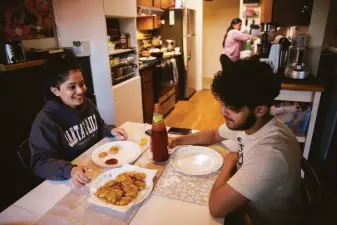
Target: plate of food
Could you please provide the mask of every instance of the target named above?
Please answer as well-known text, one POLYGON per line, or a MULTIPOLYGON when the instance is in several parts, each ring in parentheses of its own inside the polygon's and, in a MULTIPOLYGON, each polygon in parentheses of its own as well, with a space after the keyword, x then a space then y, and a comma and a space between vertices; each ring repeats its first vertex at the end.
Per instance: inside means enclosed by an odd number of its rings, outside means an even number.
POLYGON ((222 167, 223 163, 223 157, 216 151, 212 149, 206 147, 198 146, 185 146, 174 151, 171 157, 170 162, 171 166, 176 170, 184 174, 189 175, 201 176, 210 174, 217 171, 222 167))
POLYGON ((142 151, 140 146, 132 142, 128 141, 117 141, 113 142, 110 142, 103 145, 95 149, 92 154, 92 161, 96 164, 103 167, 120 167, 120 166, 134 162, 141 154, 142 151))
POLYGON ((127 164, 122 167, 110 170, 102 174, 96 179, 93 182, 90 189, 90 198, 87 200, 91 203, 103 207, 109 208, 120 212, 124 212, 128 211, 131 207, 144 201, 146 197, 150 194, 153 188, 153 179, 157 171, 143 168, 136 166, 127 164))

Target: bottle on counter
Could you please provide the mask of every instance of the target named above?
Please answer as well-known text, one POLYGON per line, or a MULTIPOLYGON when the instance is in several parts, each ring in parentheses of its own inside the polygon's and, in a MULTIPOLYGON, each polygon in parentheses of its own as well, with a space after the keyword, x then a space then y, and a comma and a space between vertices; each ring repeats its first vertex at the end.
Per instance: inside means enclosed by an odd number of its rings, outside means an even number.
POLYGON ((163 162, 167 161, 169 157, 168 150, 168 135, 164 121, 163 114, 161 110, 160 106, 157 102, 154 107, 153 122, 152 122, 151 143, 151 148, 153 155, 153 160, 156 162, 163 162))

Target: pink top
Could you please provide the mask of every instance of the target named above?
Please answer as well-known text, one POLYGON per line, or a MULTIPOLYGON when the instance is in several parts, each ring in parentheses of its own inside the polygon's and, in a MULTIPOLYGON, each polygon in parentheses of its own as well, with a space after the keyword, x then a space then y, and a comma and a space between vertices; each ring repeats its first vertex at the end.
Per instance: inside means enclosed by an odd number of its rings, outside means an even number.
POLYGON ((243 33, 236 29, 233 29, 229 31, 227 37, 225 41, 225 46, 223 51, 222 54, 225 54, 234 62, 238 60, 240 56, 240 51, 242 50, 243 44, 246 41, 252 38, 252 36, 248 34, 243 33))

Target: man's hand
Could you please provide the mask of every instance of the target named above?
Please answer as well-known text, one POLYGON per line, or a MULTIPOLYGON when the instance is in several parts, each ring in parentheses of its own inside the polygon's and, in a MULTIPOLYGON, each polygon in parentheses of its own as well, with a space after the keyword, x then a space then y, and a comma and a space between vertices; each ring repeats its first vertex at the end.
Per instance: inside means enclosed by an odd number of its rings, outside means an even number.
POLYGON ((213 217, 222 217, 244 205, 250 200, 244 196, 227 184, 228 180, 232 177, 236 170, 236 166, 238 159, 238 153, 234 152, 230 152, 224 159, 223 167, 211 190, 209 202, 209 206, 210 212, 213 217))
POLYGON ((181 138, 177 137, 175 138, 169 138, 168 142, 169 140, 168 148, 170 149, 174 148, 179 145, 181 145, 179 143, 179 139, 181 138))
POLYGON ((128 138, 128 137, 124 129, 120 128, 114 128, 111 130, 111 134, 116 137, 117 137, 118 140, 127 140, 128 138))
POLYGON ((92 180, 85 175, 85 172, 89 171, 88 170, 87 168, 80 166, 74 166, 71 171, 71 179, 74 186, 78 188, 83 186, 91 181, 92 180))

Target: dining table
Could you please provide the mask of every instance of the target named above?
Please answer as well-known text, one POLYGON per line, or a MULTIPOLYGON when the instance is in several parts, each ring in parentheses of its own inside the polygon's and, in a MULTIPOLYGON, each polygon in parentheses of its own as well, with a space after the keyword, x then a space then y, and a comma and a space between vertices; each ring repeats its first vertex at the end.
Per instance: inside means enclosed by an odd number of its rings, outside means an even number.
MULTIPOLYGON (((177 172, 170 164, 169 160, 164 163, 157 163, 152 160, 150 137, 145 134, 146 130, 151 129, 151 124, 145 124, 130 122, 126 122, 119 127, 124 128, 128 135, 128 140, 140 145, 140 140, 146 136, 149 140, 148 144, 142 146, 141 156, 135 160, 133 164, 140 167, 156 170, 156 174, 153 180, 154 187, 150 195, 142 202, 134 206, 126 212, 119 212, 111 209, 98 206, 89 202, 90 192, 90 183, 81 188, 75 188, 70 180, 56 181, 46 180, 32 190, 3 211, 0 215, 0 224, 30 224, 103 224, 126 225, 155 225, 159 224, 164 225, 184 225, 188 224, 199 225, 216 225, 224 223, 224 218, 215 218, 210 215, 208 205, 208 201, 210 190, 219 172, 218 171, 206 176, 191 176, 177 172)), ((71 162, 88 168, 92 171, 91 175, 93 180, 101 174, 112 169, 98 166, 92 160, 92 152, 99 147, 109 142, 114 141, 110 138, 104 138, 71 162)), ((229 151, 222 143, 206 146, 212 149, 219 153, 224 157, 229 151)))

